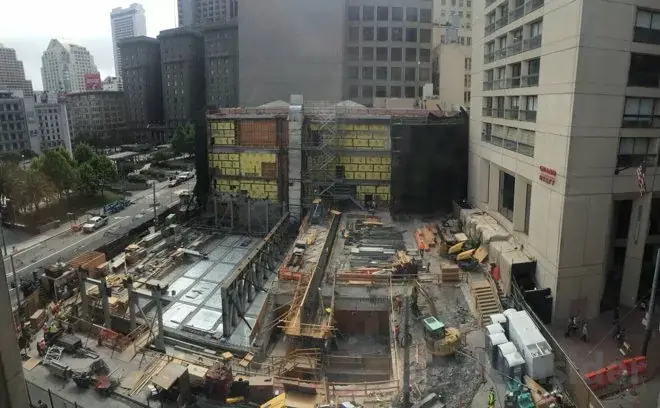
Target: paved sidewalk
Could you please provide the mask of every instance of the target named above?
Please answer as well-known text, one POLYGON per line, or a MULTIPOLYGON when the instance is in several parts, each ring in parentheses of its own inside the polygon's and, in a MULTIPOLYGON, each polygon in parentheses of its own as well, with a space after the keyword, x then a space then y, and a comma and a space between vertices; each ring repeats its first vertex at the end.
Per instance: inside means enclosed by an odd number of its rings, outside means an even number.
MULTIPOLYGON (((566 339, 565 334, 565 324, 549 327, 552 334, 580 371, 584 374, 599 369, 623 359, 641 355, 645 327, 640 323, 644 313, 640 310, 620 309, 621 325, 625 328, 627 341, 631 347, 629 354, 624 357, 619 351, 613 337, 613 316, 612 312, 605 313, 598 318, 588 321, 590 340, 588 344, 583 342, 575 335, 566 339)), ((658 407, 658 395, 660 389, 660 339, 656 329, 649 345, 648 364, 650 379, 645 383, 637 386, 634 393, 627 392, 623 394, 603 399, 605 407, 620 408, 653 408, 658 407)), ((656 328, 660 317, 656 312, 656 328)))

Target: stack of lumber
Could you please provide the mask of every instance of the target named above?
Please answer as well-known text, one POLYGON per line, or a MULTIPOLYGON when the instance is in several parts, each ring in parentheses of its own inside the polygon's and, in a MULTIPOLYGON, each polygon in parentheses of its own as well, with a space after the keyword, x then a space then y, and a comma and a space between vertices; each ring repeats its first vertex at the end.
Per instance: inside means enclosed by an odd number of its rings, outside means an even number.
POLYGON ((135 383, 135 384, 128 395, 134 396, 140 393, 145 386, 150 382, 152 378, 158 374, 168 363, 167 360, 159 357, 156 357, 148 364, 142 372, 142 374, 135 383))
POLYGON ((418 247, 418 249, 427 250, 437 246, 437 227, 430 224, 416 230, 415 235, 418 247))
POLYGON ((69 262, 69 266, 73 268, 80 268, 85 270, 90 274, 100 265, 107 261, 104 253, 94 251, 90 251, 78 256, 73 259, 69 262))
POLYGON ((30 320, 30 325, 33 330, 38 330, 42 327, 46 320, 47 319, 47 315, 44 309, 39 309, 31 315, 30 320))
POLYGON ((442 283, 449 282, 457 282, 457 283, 461 281, 461 276, 460 269, 457 265, 453 264, 442 264, 441 269, 442 283))

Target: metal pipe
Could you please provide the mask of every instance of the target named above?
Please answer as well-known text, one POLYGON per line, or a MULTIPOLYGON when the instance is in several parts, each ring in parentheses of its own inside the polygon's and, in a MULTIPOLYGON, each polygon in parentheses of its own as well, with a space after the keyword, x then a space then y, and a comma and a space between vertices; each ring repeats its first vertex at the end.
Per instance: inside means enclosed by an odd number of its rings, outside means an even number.
POLYGON ((107 285, 105 277, 101 277, 99 287, 99 295, 101 296, 104 318, 104 324, 107 329, 111 329, 111 316, 109 308, 109 302, 107 289, 107 285))
POLYGON ((648 307, 648 314, 647 323, 643 345, 642 350, 642 354, 647 357, 648 348, 653 328, 653 320, 654 315, 655 301, 657 289, 658 279, 660 268, 660 247, 657 251, 652 285, 650 299, 648 307))
POLYGON ((403 365, 403 408, 410 408, 410 345, 411 341, 409 339, 409 316, 410 298, 407 294, 404 299, 403 318, 403 327, 400 332, 402 337, 401 340, 404 348, 403 365))

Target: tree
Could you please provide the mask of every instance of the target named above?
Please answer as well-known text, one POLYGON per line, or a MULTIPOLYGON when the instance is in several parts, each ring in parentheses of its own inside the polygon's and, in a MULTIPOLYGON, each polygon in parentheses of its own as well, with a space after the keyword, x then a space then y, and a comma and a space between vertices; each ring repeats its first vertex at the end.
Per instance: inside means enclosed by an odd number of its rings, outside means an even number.
POLYGON ((81 165, 90 161, 97 155, 89 145, 85 143, 81 143, 76 146, 74 150, 74 157, 77 164, 81 165))
POLYGON ((178 155, 182 154, 186 154, 193 155, 195 151, 195 130, 193 124, 185 124, 187 125, 182 125, 176 128, 173 136, 171 142, 174 152, 178 155))
POLYGON ((49 150, 41 157, 37 160, 34 160, 33 163, 37 163, 44 175, 52 182, 53 186, 60 196, 63 193, 68 196, 70 191, 75 187, 77 174, 75 170, 75 162, 67 150, 58 147, 57 149, 49 150))
POLYGON ((37 169, 30 167, 24 172, 24 189, 23 189, 26 200, 29 204, 33 205, 35 211, 39 210, 39 204, 50 197, 53 192, 52 186, 44 175, 37 169))
POLYGON ((78 176, 78 188, 81 193, 91 196, 95 195, 99 193, 99 185, 98 178, 93 167, 92 168, 91 164, 86 162, 80 165, 77 170, 78 176))
POLYGON ((115 163, 110 159, 106 156, 102 155, 97 155, 89 162, 91 166, 94 170, 99 178, 101 185, 105 185, 113 182, 117 180, 118 176, 117 169, 115 163))
POLYGON ((152 156, 152 158, 153 162, 157 163, 165 161, 171 158, 172 156, 172 152, 168 150, 163 149, 155 152, 152 156))
POLYGON ((102 192, 105 186, 113 181, 117 180, 117 170, 113 161, 106 156, 96 155, 89 161, 84 163, 78 167, 78 185, 79 189, 83 194, 90 195, 96 195, 102 192))

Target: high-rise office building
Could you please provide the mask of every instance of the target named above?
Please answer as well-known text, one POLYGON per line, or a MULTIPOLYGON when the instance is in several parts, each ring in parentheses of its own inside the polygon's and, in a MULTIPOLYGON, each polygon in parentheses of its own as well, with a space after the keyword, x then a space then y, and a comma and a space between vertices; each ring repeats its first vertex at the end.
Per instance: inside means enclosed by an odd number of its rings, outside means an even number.
POLYGON ((114 137, 115 141, 120 135, 122 130, 125 126, 124 115, 125 109, 123 92, 116 91, 90 90, 85 92, 71 93, 66 96, 66 105, 70 119, 71 131, 74 139, 97 140, 103 140, 111 142, 114 137))
POLYGON ((515 237, 517 243, 536 263, 534 278, 537 289, 549 288, 552 293, 555 322, 576 314, 588 319, 618 304, 632 306, 649 295, 655 255, 660 239, 660 178, 658 174, 660 109, 660 5, 651 11, 649 1, 610 2, 602 0, 562 3, 548 1, 489 0, 475 3, 473 29, 475 37, 472 64, 473 72, 470 137, 469 199, 472 204, 488 211, 515 237), (645 175, 646 193, 640 194, 636 169, 645 175))
POLYGON ((238 0, 177 0, 178 14, 178 27, 202 26, 212 23, 224 22, 234 20, 238 15, 238 0))
POLYGON ((238 25, 235 21, 227 23, 216 23, 207 25, 202 28, 202 34, 204 38, 204 49, 206 84, 206 103, 208 107, 223 108, 238 106, 238 49, 239 45, 238 36, 238 25))
POLYGON ((434 36, 433 40, 434 46, 443 43, 458 44, 468 46, 472 44, 472 4, 473 0, 433 0, 433 6, 434 36))
POLYGON ((0 91, 0 153, 11 152, 19 152, 22 150, 32 150, 36 152, 40 152, 39 142, 38 125, 35 116, 35 103, 34 96, 25 96, 21 90, 16 90, 12 91, 0 91))
POLYGON ((142 36, 122 40, 119 44, 121 58, 123 62, 123 84, 126 112, 125 118, 127 130, 134 134, 134 139, 144 142, 165 143, 160 137, 153 140, 155 135, 161 135, 161 132, 156 132, 156 128, 161 126, 163 122, 163 92, 161 68, 160 42, 154 38, 142 36))
POLYGON ((85 47, 61 41, 56 39, 52 39, 42 56, 42 66, 41 71, 44 90, 55 94, 60 93, 80 92, 85 90, 84 75, 99 73, 93 57, 85 47))
POLYGON ((194 122, 201 124, 204 118, 205 102, 204 53, 204 41, 200 32, 190 28, 177 28, 163 31, 159 34, 162 82, 163 88, 163 107, 165 124, 169 129, 173 129, 182 124, 194 122))
POLYGON ((423 98, 422 85, 431 82, 431 59, 433 18, 433 3, 429 0, 414 0, 403 3, 399 0, 380 0, 376 1, 356 0, 348 0, 346 15, 346 96, 352 100, 368 105, 372 104, 373 99, 386 97, 401 98, 423 98))
POLYGON ((54 148, 63 147, 72 153, 71 136, 67 109, 65 102, 55 96, 45 93, 41 93, 34 96, 35 102, 34 108, 35 118, 38 125, 38 142, 32 142, 33 149, 37 154, 54 148))
POLYGON ((14 49, 5 47, 4 45, 0 43, 0 90, 22 90, 25 96, 29 96, 33 95, 32 81, 26 80, 24 68, 22 61, 18 60, 14 49))
POLYGON ((118 42, 123 39, 139 36, 146 36, 146 24, 145 11, 142 5, 134 3, 126 8, 115 8, 110 12, 112 35, 113 51, 115 66, 115 74, 121 84, 122 80, 122 62, 119 51, 118 42))

